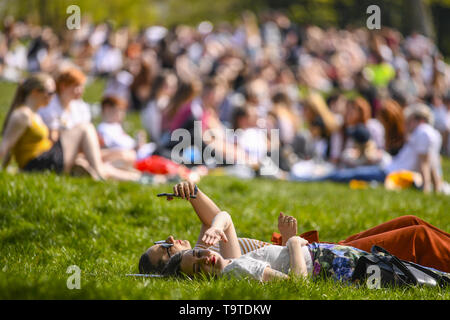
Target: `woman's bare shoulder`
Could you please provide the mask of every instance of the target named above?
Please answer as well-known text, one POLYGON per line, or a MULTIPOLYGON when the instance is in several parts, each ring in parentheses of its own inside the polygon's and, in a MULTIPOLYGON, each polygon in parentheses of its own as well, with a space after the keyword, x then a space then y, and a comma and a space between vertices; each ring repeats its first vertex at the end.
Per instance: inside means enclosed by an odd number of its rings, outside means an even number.
POLYGON ((30 124, 33 113, 28 107, 24 106, 20 107, 19 107, 12 112, 11 115, 10 121, 12 121, 17 124, 19 123, 24 124, 30 124))

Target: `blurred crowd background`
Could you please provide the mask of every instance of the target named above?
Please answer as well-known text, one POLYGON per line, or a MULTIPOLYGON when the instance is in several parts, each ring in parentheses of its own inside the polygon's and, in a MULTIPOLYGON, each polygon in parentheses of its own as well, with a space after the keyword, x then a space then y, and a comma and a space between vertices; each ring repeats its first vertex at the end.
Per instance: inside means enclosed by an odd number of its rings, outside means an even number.
MULTIPOLYGON (((31 1, 28 8, 36 6, 36 14, 27 17, 24 3, 15 6, 6 0, 0 10, 4 17, 0 34, 0 79, 17 83, 31 73, 46 72, 56 79, 57 93, 39 113, 51 131, 91 121, 93 116, 101 117, 97 130, 101 147, 124 150, 121 160, 131 165, 154 154, 170 159, 170 152, 177 143, 170 139, 172 131, 181 128, 194 132, 194 121, 201 121, 203 131, 214 130, 214 137, 203 136, 201 151, 194 148, 186 157, 194 160, 209 146, 224 157, 235 159, 241 155, 253 160, 255 165, 236 173, 241 176, 253 176, 264 165, 271 147, 270 135, 264 135, 257 129, 279 129, 280 171, 277 178, 322 176, 337 169, 370 166, 387 167, 394 161, 396 170, 420 171, 416 164, 405 163, 419 152, 402 154, 402 149, 419 149, 427 142, 431 158, 450 155, 450 67, 446 60, 450 47, 447 33, 450 2, 444 1, 380 1, 372 3, 357 1, 292 1, 248 1, 211 4, 207 1, 178 2, 138 1, 125 8, 127 1, 123 1, 125 17, 114 19, 121 6, 115 1, 101 13, 83 12, 84 8, 92 8, 92 4, 81 1, 81 29, 69 30, 65 27, 65 2, 31 1), (101 109, 94 108, 82 100, 84 86, 96 77, 106 80, 101 109), (123 130, 122 123, 126 113, 138 113, 144 131, 133 137, 123 130), (381 9, 381 30, 370 30, 365 26, 369 4, 378 4, 381 9), (422 125, 425 142, 412 124, 407 121, 412 115, 422 125), (242 130, 231 140, 225 134, 227 128, 242 130), (62 99, 67 107, 64 116, 56 112, 62 99), (58 91, 58 82, 67 92, 58 91)), ((430 164, 442 178, 441 164, 437 159, 430 164)), ((203 159, 207 170, 218 166, 203 159)), ((436 189, 442 190, 442 183, 436 183, 436 189)))

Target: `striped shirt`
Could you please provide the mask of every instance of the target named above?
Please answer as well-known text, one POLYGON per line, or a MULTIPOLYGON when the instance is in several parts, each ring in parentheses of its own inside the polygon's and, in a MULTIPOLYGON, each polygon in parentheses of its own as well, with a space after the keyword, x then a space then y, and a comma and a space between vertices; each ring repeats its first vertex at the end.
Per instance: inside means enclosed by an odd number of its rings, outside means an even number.
MULTIPOLYGON (((246 238, 238 238, 239 245, 241 250, 241 254, 243 255, 250 252, 271 244, 269 243, 258 240, 246 238)), ((198 244, 198 242, 195 246, 196 249, 207 249, 220 253, 220 249, 219 244, 217 244, 208 248, 208 247, 203 244, 198 244)))

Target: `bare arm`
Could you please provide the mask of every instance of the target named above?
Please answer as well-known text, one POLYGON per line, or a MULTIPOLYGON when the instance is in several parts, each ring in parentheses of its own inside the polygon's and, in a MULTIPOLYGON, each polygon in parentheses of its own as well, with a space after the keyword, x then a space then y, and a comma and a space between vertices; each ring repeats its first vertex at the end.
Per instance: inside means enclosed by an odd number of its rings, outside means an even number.
POLYGON ((302 246, 308 242, 303 238, 296 236, 291 238, 287 241, 287 246, 289 250, 290 264, 291 271, 294 275, 303 277, 307 277, 307 269, 304 254, 303 256, 302 246))
MULTIPOLYGON (((202 224, 201 227, 196 244, 196 246, 208 246, 202 239, 205 233, 211 226, 213 220, 221 210, 219 208, 212 200, 197 187, 197 191, 195 199, 189 197, 195 193, 195 184, 188 181, 183 182, 179 183, 173 187, 174 194, 179 195, 190 202, 202 224)), ((173 200, 169 196, 168 200, 173 200)))
POLYGON ((30 116, 28 113, 21 110, 17 110, 12 113, 5 130, 2 141, 0 145, 0 158, 3 167, 6 167, 9 162, 10 158, 10 152, 20 138, 23 134, 29 125, 30 121, 30 116))
POLYGON ((173 190, 176 195, 179 195, 190 202, 202 224, 207 227, 211 226, 213 220, 216 215, 221 211, 219 207, 205 194, 197 187, 197 191, 195 200, 189 196, 194 194, 195 184, 188 181, 184 181, 174 186, 173 190))
POLYGON ((208 246, 213 245, 219 242, 220 246, 220 252, 222 256, 226 259, 237 258, 241 256, 241 252, 237 236, 233 222, 231 216, 226 212, 223 211, 216 215, 216 216, 213 220, 211 227, 205 231, 202 241, 208 246))
POLYGON ((441 192, 442 190, 442 179, 438 171, 438 168, 436 168, 433 166, 431 166, 431 177, 434 185, 435 191, 436 192, 441 192))
POLYGON ((422 174, 423 180, 423 190, 426 194, 432 191, 432 184, 431 177, 432 179, 431 172, 431 168, 428 154, 423 154, 419 155, 419 163, 420 173, 422 174))
POLYGON ((52 129, 51 131, 50 129, 49 135, 50 139, 54 142, 56 142, 59 138, 59 131, 57 130, 52 129))
POLYGON ((264 282, 269 281, 283 279, 289 279, 289 276, 286 274, 273 269, 269 267, 266 267, 263 273, 263 279, 262 279, 264 282))

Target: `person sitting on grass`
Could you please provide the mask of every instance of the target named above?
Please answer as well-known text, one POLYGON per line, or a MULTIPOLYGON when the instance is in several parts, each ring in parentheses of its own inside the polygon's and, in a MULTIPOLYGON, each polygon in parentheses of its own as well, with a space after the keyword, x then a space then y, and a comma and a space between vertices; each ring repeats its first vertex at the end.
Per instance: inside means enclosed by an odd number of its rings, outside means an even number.
MULTIPOLYGON (((85 90, 86 76, 81 70, 74 66, 60 70, 55 79, 56 90, 54 94, 47 105, 40 108, 37 112, 49 130, 49 138, 55 143, 58 139, 61 131, 73 128, 77 126, 88 124, 92 122, 92 117, 90 107, 82 98, 85 90)), ((126 163, 129 159, 129 155, 125 150, 100 148, 100 153, 102 161, 111 165, 120 164, 118 167, 123 169, 122 163, 126 163)), ((76 174, 82 174, 87 173, 92 175, 89 165, 83 158, 77 157, 76 174)))
MULTIPOLYGON (((321 243, 310 243, 306 240, 298 236, 294 236, 288 239, 285 246, 266 246, 242 256, 232 217, 226 212, 222 211, 215 216, 210 227, 204 233, 201 239, 206 245, 214 245, 220 242, 220 253, 205 249, 196 249, 184 250, 172 256, 162 272, 163 276, 195 276, 201 274, 209 276, 233 276, 239 278, 250 278, 265 282, 278 279, 287 279, 299 277, 307 279, 318 276, 325 277, 344 282, 351 282, 359 258, 369 255, 368 252, 349 246, 321 243)), ((432 271, 450 279, 450 275, 437 270, 432 271)))
MULTIPOLYGON (((373 245, 379 245, 402 259, 444 271, 450 273, 450 234, 445 232, 417 217, 410 215, 406 215, 394 219, 348 237, 336 244, 351 246, 368 252, 373 245)), ((209 249, 219 254, 220 250, 219 245, 210 246, 204 243, 202 239, 205 232, 211 225, 213 220, 222 211, 215 203, 192 182, 186 181, 174 185, 173 193, 190 202, 202 224, 198 240, 194 249, 209 249), (192 194, 196 194, 196 198, 190 198, 192 194)), ((174 236, 169 236, 166 240, 162 240, 151 246, 141 256, 139 262, 139 273, 161 273, 171 256, 184 250, 188 250, 192 248, 189 240, 175 240, 174 236)), ((294 217, 281 213, 278 217, 278 229, 280 233, 273 233, 271 240, 273 244, 285 246, 288 239, 298 234, 297 221, 294 217)), ((272 244, 263 241, 246 238, 238 238, 241 253, 244 254, 272 244)), ((299 236, 311 242, 319 242, 318 232, 314 230, 303 233, 299 236)), ((172 196, 167 199, 172 200, 172 196)))
POLYGON ((100 149, 96 132, 92 124, 86 123, 77 125, 70 129, 61 130, 57 141, 53 142, 50 138, 48 129, 37 112, 42 107, 48 104, 55 91, 55 82, 48 74, 40 73, 31 76, 19 84, 13 101, 4 122, 0 147, 0 158, 3 168, 8 167, 12 154, 22 171, 42 171, 49 170, 58 173, 70 173, 80 152, 90 167, 90 172, 95 179, 138 180, 142 174, 120 170, 106 164, 101 160, 100 149))
POLYGON ((442 139, 438 131, 432 127, 433 119, 430 108, 420 102, 409 106, 404 111, 406 124, 409 134, 408 140, 389 164, 384 166, 374 165, 369 165, 350 168, 338 169, 324 176, 316 178, 292 176, 292 180, 308 182, 315 181, 320 181, 349 182, 353 180, 373 181, 384 182, 387 175, 394 172, 406 170, 421 173, 423 180, 423 192, 428 193, 433 191, 441 193, 443 184, 442 179, 442 169, 440 157, 440 150, 442 143, 442 139))
POLYGON ((146 141, 145 132, 141 131, 138 134, 138 138, 135 140, 124 131, 122 124, 125 117, 128 106, 126 101, 118 97, 110 95, 103 98, 101 102, 102 118, 102 122, 97 127, 97 131, 102 147, 111 150, 120 150, 123 155, 122 159, 118 159, 115 163, 120 162, 115 166, 133 168, 136 160, 144 158, 150 155, 156 147, 154 144, 147 144, 146 141))

